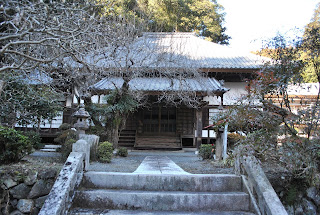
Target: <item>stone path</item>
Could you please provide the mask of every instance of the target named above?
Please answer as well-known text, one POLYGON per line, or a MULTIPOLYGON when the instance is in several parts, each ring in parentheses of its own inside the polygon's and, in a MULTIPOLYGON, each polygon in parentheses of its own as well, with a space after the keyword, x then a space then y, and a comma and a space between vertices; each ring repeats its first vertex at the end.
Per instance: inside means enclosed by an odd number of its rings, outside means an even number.
POLYGON ((133 173, 134 174, 180 174, 178 175, 185 174, 191 174, 185 171, 171 160, 171 159, 166 156, 147 156, 140 165, 133 173))
POLYGON ((36 151, 30 154, 30 156, 37 157, 44 157, 57 158, 61 157, 61 153, 59 152, 52 152, 42 151, 38 150, 40 151, 36 151))

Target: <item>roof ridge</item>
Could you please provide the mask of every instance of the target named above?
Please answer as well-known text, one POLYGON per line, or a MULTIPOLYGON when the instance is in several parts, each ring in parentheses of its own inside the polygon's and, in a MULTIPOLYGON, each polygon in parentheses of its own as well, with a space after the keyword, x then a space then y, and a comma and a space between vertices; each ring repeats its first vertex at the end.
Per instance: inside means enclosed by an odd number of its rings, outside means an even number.
POLYGON ((185 37, 196 36, 195 32, 143 32, 143 35, 146 36, 155 36, 159 37, 162 36, 166 36, 170 35, 174 37, 185 37))

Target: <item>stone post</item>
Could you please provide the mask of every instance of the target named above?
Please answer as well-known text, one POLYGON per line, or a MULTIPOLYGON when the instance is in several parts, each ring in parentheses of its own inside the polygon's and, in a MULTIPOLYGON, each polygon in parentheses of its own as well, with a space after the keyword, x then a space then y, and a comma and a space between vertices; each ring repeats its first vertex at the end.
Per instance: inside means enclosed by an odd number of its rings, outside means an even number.
POLYGON ((223 160, 226 160, 227 158, 227 145, 228 129, 228 125, 227 123, 224 127, 223 138, 222 137, 223 141, 222 139, 223 145, 223 160))
POLYGON ((222 161, 223 147, 223 131, 220 129, 219 128, 216 134, 217 135, 216 138, 215 157, 216 155, 215 159, 220 161, 221 159, 222 161))
MULTIPOLYGON (((219 161, 222 160, 223 155, 224 143, 223 132, 224 134, 224 128, 218 128, 218 131, 216 133, 216 145, 215 154, 216 158, 215 159, 219 161)), ((217 108, 221 111, 223 111, 223 95, 224 94, 220 95, 221 99, 221 102, 219 107, 217 108)))
POLYGON ((90 165, 90 144, 85 140, 81 139, 79 140, 75 143, 72 146, 72 152, 83 152, 85 155, 85 170, 88 170, 90 165))

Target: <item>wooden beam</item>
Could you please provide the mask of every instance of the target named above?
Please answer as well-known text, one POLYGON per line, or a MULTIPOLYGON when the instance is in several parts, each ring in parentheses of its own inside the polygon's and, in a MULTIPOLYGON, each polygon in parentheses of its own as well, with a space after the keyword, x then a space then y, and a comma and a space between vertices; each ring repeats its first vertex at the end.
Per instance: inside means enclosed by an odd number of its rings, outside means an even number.
POLYGON ((199 148, 202 143, 202 129, 203 125, 202 118, 202 108, 200 108, 196 110, 196 128, 197 132, 196 135, 197 133, 196 142, 196 146, 199 150, 199 148))

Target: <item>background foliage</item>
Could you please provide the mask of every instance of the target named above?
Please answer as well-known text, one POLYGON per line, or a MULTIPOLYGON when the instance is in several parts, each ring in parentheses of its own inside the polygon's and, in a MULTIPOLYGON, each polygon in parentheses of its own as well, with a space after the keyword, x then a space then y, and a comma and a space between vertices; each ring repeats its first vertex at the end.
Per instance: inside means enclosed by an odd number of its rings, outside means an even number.
POLYGON ((29 138, 25 136, 20 132, 13 129, 0 126, 0 162, 3 163, 7 163, 16 162, 18 161, 26 155, 30 153, 32 149, 32 143, 29 138))
POLYGON ((218 4, 216 0, 128 0, 114 1, 98 0, 97 3, 108 3, 102 11, 108 15, 125 15, 133 18, 137 20, 145 20, 148 24, 148 31, 156 31, 171 32, 175 31, 180 32, 195 32, 198 36, 203 37, 210 41, 222 44, 228 44, 230 37, 225 34, 226 28, 223 27, 224 21, 223 5, 218 4))
POLYGON ((253 154, 261 160, 282 165, 288 172, 291 181, 298 181, 307 187, 315 187, 320 188, 319 132, 320 106, 319 108, 320 60, 320 47, 319 43, 320 33, 319 4, 313 19, 306 27, 303 37, 288 41, 284 36, 279 35, 269 41, 266 47, 259 53, 272 59, 272 60, 266 63, 262 71, 256 73, 255 79, 250 81, 247 89, 249 94, 236 105, 215 118, 216 123, 229 123, 229 128, 234 131, 243 136, 236 143, 237 146, 234 151, 234 156, 240 156, 253 154), (318 93, 311 105, 301 106, 299 111, 295 110, 292 105, 293 100, 289 96, 288 87, 291 85, 298 85, 307 80, 316 82, 318 86, 318 93), (273 102, 277 102, 276 106, 273 102))
POLYGON ((34 125, 37 129, 43 120, 51 120, 58 115, 62 108, 60 100, 61 100, 61 95, 54 90, 49 86, 41 84, 40 85, 34 84, 30 84, 26 77, 15 72, 8 72, 10 73, 0 74, 0 79, 5 80, 3 91, 0 95, 0 124, 5 125, 12 127, 16 124, 24 126, 29 125, 34 125))

